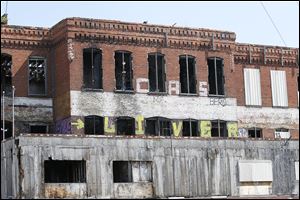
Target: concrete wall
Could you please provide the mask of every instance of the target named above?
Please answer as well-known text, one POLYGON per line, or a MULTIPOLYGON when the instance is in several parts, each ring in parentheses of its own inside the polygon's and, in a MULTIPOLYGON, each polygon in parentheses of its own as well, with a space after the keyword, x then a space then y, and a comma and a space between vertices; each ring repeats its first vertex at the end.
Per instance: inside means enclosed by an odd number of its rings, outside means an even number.
MULTIPOLYGON (((87 177, 86 190, 82 198, 92 197, 101 198, 109 198, 127 195, 129 189, 117 190, 118 186, 113 183, 113 175, 112 164, 114 160, 135 161, 152 161, 153 197, 183 196, 188 197, 219 195, 239 196, 240 184, 239 180, 238 165, 238 160, 271 160, 273 173, 272 194, 292 194, 297 184, 294 161, 299 161, 299 141, 290 141, 286 143, 284 141, 248 140, 226 139, 228 140, 198 139, 127 139, 123 137, 112 138, 106 137, 77 137, 65 135, 64 136, 48 137, 23 136, 19 137, 19 145, 21 149, 21 161, 20 166, 24 176, 20 181, 22 189, 22 198, 45 198, 45 191, 43 163, 50 158, 54 160, 86 160, 87 177)), ((149 195, 149 187, 145 187, 145 193, 149 195)), ((135 188, 131 184, 129 188, 135 188)))

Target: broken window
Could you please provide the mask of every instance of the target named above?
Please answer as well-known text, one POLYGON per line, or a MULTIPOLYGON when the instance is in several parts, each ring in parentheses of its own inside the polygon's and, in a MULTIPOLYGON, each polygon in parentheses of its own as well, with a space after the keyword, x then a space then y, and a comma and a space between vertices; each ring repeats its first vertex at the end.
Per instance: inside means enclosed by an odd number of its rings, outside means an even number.
POLYGON ((181 89, 181 93, 188 94, 196 94, 196 82, 195 63, 195 57, 187 55, 184 55, 179 57, 180 71, 180 79, 181 89))
POLYGON ((139 182, 151 182, 152 180, 152 171, 151 162, 143 161, 113 161, 113 177, 114 183, 118 183, 139 182))
POLYGON ((44 173, 45 183, 86 183, 86 161, 82 160, 78 161, 73 160, 67 161, 69 160, 47 160, 45 161, 44 162, 44 173))
POLYGON ((117 118, 117 135, 135 135, 135 119, 130 117, 121 117, 117 118))
MULTIPOLYGON (((12 137, 12 122, 8 121, 5 120, 4 123, 4 127, 5 139, 12 137)), ((1 136, 1 142, 3 139, 3 122, 1 119, 1 134, 0 132, 1 136)))
POLYGON ((85 132, 86 135, 104 135, 104 121, 103 117, 98 116, 94 115, 90 116, 86 116, 84 120, 84 124, 85 132))
POLYGON ((29 95, 46 95, 46 60, 43 58, 36 58, 32 57, 34 58, 29 58, 29 95))
POLYGON ((116 90, 126 91, 130 91, 133 90, 133 86, 132 81, 133 77, 132 64, 132 57, 130 52, 122 51, 116 51, 115 54, 115 72, 116 86, 116 90))
POLYGON ((145 133, 146 135, 155 136, 171 136, 172 132, 171 125, 171 120, 170 120, 166 118, 156 117, 152 117, 154 118, 150 118, 146 119, 146 124, 145 133))
POLYGON ((225 95, 224 86, 225 82, 224 73, 224 63, 222 58, 212 57, 214 58, 208 58, 207 63, 208 61, 208 66, 209 78, 208 76, 209 82, 209 94, 212 95, 225 95))
POLYGON ((249 129, 248 130, 248 137, 251 138, 261 138, 262 136, 262 130, 259 128, 255 128, 257 127, 249 129))
POLYGON ((196 120, 188 119, 190 120, 185 120, 183 121, 182 136, 194 137, 199 136, 198 133, 198 121, 196 120))
POLYGON ((165 64, 164 55, 159 53, 150 53, 152 54, 148 54, 149 74, 148 72, 149 80, 149 87, 150 85, 149 91, 152 92, 166 92, 165 87, 166 74, 165 73, 165 64))
POLYGON ((12 64, 12 57, 10 55, 6 54, 1 54, 1 92, 4 91, 5 91, 5 95, 10 95, 12 91, 12 74, 11 70, 12 64))
POLYGON ((277 128, 279 129, 275 129, 275 138, 281 138, 286 139, 290 138, 290 134, 289 129, 283 128, 277 128))
POLYGON ((30 133, 47 133, 48 131, 48 126, 46 125, 30 125, 30 133))
POLYGON ((228 137, 226 122, 225 121, 217 120, 216 121, 212 121, 211 124, 211 136, 214 137, 228 137))
POLYGON ((83 65, 84 63, 83 69, 84 73, 83 74, 84 84, 84 88, 93 89, 103 89, 102 84, 102 53, 100 49, 93 48, 83 49, 83 65))

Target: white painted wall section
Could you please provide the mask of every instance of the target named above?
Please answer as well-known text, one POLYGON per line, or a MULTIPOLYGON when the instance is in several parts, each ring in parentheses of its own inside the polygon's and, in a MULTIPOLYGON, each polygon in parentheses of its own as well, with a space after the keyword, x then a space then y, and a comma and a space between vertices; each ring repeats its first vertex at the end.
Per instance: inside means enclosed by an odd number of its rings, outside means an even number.
POLYGON ((272 167, 272 161, 268 160, 242 160, 240 161, 239 162, 239 178, 240 182, 272 182, 273 180, 272 167))

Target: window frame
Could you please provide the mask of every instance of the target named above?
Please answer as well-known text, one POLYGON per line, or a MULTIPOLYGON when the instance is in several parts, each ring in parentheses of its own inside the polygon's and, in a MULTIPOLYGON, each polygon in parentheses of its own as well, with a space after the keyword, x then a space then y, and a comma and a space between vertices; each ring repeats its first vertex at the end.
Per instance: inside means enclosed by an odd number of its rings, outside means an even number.
POLYGON ((86 135, 105 135, 104 128, 104 117, 96 115, 87 115, 89 116, 85 116, 84 119, 85 128, 84 133, 86 135), (93 126, 93 133, 87 133, 86 126, 87 122, 86 120, 90 118, 92 118, 93 122, 92 120, 93 126), (102 127, 100 131, 101 132, 100 134, 96 133, 98 134, 95 133, 99 131, 96 131, 96 119, 102 120, 100 122, 102 125, 102 127))
POLYGON ((123 50, 117 50, 115 51, 114 52, 114 63, 115 81, 115 90, 113 90, 117 93, 134 93, 134 80, 133 63, 133 53, 129 51, 123 50), (116 55, 117 53, 121 53, 122 55, 122 65, 123 65, 122 70, 126 69, 125 68, 126 62, 125 63, 125 58, 124 54, 129 54, 129 60, 130 60, 129 64, 130 70, 129 74, 130 78, 130 89, 127 89, 126 86, 126 80, 127 70, 126 72, 121 78, 122 88, 120 89, 117 88, 118 81, 117 78, 117 74, 116 55), (124 62, 125 64, 123 64, 124 62))
POLYGON ((224 59, 220 57, 209 57, 207 58, 208 74, 208 96, 211 97, 226 97, 225 79, 225 73, 224 68, 225 64, 224 63, 224 59), (213 59, 214 61, 214 68, 215 84, 216 94, 212 94, 210 93, 211 89, 210 82, 210 76, 211 76, 209 72, 209 66, 208 61, 213 59), (222 70, 222 75, 223 93, 225 94, 219 94, 218 84, 217 65, 217 60, 220 60, 222 64, 221 66, 222 70))
POLYGON ((166 79, 167 79, 166 74, 166 66, 165 55, 159 52, 151 52, 153 53, 148 53, 147 59, 148 65, 148 74, 149 86, 149 90, 148 94, 167 94, 166 79), (154 56, 155 62, 155 78, 156 86, 155 91, 151 91, 151 86, 150 80, 151 82, 150 73, 150 61, 149 63, 150 56, 154 56), (158 56, 161 56, 162 58, 162 74, 161 76, 163 80, 162 86, 163 91, 159 91, 159 85, 158 64, 158 56))
POLYGON ((41 96, 39 97, 47 96, 48 94, 48 74, 47 59, 46 57, 38 56, 30 56, 29 58, 28 56, 27 65, 27 71, 28 71, 27 75, 29 76, 27 78, 28 82, 27 80, 28 86, 28 96, 34 97, 38 97, 41 96), (30 93, 30 82, 29 78, 30 76, 30 72, 29 68, 30 60, 44 60, 45 65, 44 69, 45 77, 44 83, 45 81, 45 93, 43 94, 34 94, 30 93))
POLYGON ((197 74, 196 61, 196 57, 191 55, 186 54, 184 55, 180 55, 179 58, 179 67, 180 73, 179 71, 180 83, 180 95, 196 96, 197 94, 197 74), (187 89, 187 93, 182 92, 182 88, 181 71, 182 71, 181 68, 180 61, 182 58, 185 59, 186 69, 187 89), (191 90, 190 85, 191 85, 189 69, 189 59, 193 59, 193 61, 194 67, 193 65, 194 71, 194 77, 195 91, 194 93, 189 90, 191 90))
POLYGON ((83 68, 82 83, 82 90, 85 91, 103 91, 103 53, 101 48, 91 47, 87 47, 89 48, 84 48, 82 51, 82 64, 83 68), (87 87, 85 83, 85 62, 84 55, 85 51, 87 51, 90 50, 91 56, 90 61, 91 59, 91 67, 89 67, 93 69, 91 69, 92 79, 92 87, 87 87), (94 59, 93 54, 94 50, 99 51, 101 57, 100 62, 99 73, 100 88, 95 87, 94 85, 94 81, 93 81, 95 76, 94 75, 94 59))

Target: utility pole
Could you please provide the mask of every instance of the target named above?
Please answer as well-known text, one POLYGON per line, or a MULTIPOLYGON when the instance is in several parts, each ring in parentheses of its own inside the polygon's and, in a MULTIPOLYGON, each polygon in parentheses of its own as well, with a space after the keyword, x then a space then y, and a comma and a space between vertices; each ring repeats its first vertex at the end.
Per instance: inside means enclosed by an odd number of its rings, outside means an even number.
POLYGON ((3 141, 5 141, 5 133, 7 130, 5 128, 5 109, 4 111, 5 106, 4 105, 5 101, 4 96, 5 98, 5 92, 3 89, 2 98, 2 130, 1 128, 3 136, 3 141))
POLYGON ((14 100, 15 94, 15 86, 12 86, 12 137, 14 140, 15 136, 15 104, 14 100))

